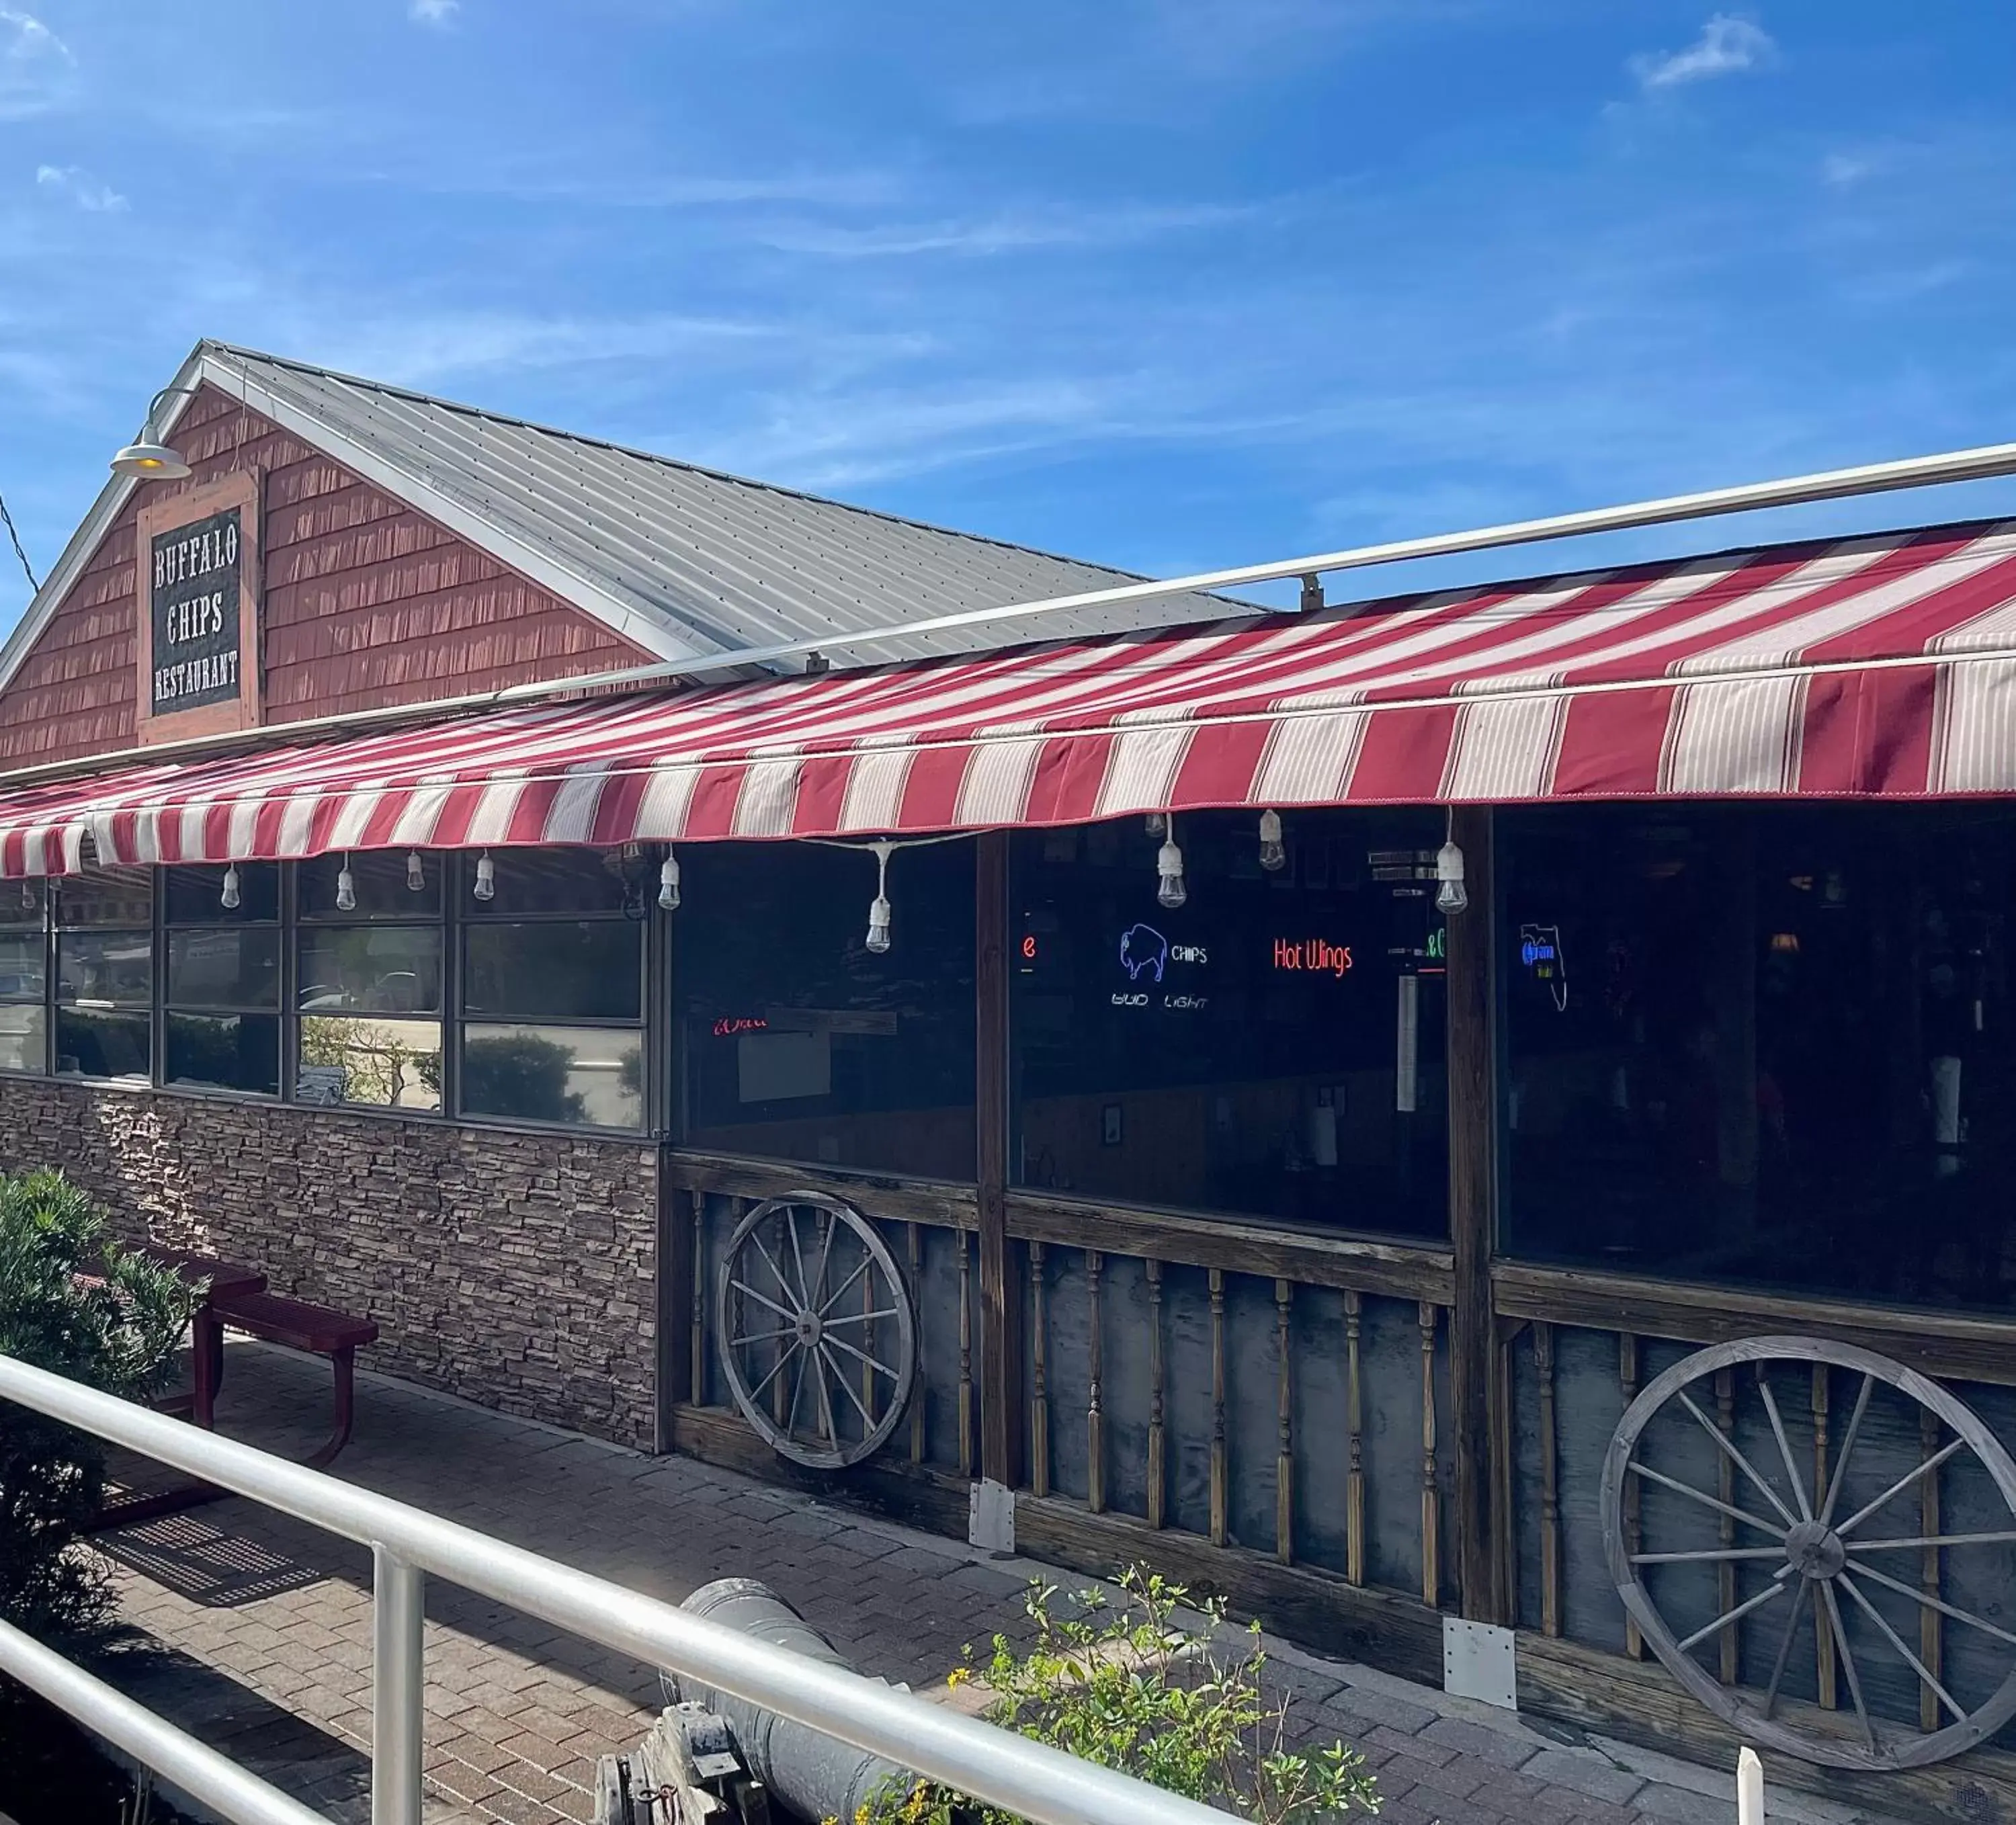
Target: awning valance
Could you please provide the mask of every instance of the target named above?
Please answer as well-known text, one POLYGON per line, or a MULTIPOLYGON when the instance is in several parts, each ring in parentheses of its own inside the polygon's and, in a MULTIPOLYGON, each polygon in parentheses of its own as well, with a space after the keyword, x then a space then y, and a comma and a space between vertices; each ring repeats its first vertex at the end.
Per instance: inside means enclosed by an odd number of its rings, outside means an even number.
POLYGON ((0 796, 0 872, 15 877, 75 868, 88 832, 104 862, 297 858, 336 850, 860 835, 1084 822, 1150 809, 1741 794, 1903 797, 2016 792, 2016 521, 1777 548, 1336 609, 878 668, 513 709, 178 765, 156 761, 0 796))

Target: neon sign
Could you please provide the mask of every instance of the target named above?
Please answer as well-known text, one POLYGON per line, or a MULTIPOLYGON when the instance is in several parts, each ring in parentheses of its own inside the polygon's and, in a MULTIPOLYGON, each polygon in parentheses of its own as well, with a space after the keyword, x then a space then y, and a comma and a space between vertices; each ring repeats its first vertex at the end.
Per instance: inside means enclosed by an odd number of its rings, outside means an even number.
POLYGON ((1351 946, 1337 944, 1320 938, 1294 940, 1276 937, 1273 944, 1273 967, 1277 970, 1327 972, 1339 978, 1354 967, 1351 946))
POLYGON ((1558 926, 1522 923, 1520 928, 1520 959, 1535 981, 1546 984, 1557 1010, 1565 1012, 1568 998, 1568 984, 1558 926))
POLYGON ((722 1017, 714 1020, 711 1030, 713 1036, 718 1038, 734 1036, 743 1033, 765 1031, 769 1029, 769 1023, 765 1017, 722 1017))
POLYGON ((1038 956, 1039 948, 1037 938, 1032 934, 1024 936, 1021 941, 1020 950, 1024 960, 1035 961, 1038 956))

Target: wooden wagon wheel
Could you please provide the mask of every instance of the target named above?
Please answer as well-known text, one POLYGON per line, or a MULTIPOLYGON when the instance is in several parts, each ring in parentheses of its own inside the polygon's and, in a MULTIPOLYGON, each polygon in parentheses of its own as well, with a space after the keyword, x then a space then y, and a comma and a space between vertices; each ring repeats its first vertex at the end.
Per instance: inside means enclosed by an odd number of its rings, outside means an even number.
POLYGON ((715 1333, 718 1352, 737 1406, 752 1427, 783 1456, 812 1468, 838 1470, 871 1457, 892 1434, 911 1396, 916 1372, 916 1326, 909 1294, 896 1263, 872 1223, 847 1202, 816 1192, 801 1190, 752 1208, 734 1228, 724 1257, 716 1293, 715 1333))
POLYGON ((2016 1536, 2016 1463, 1973 1411, 1926 1377, 1874 1352, 1798 1335, 1737 1339, 1691 1355, 1651 1381, 1625 1413, 1609 1446, 1600 1486, 1601 1520, 1609 1570, 1629 1613, 1660 1660, 1689 1692, 1745 1738, 1814 1763, 1862 1770, 1895 1771, 1936 1762, 1981 1743, 2016 1713, 2016 1659, 1992 1695, 1971 1711, 1955 1698, 1877 1608, 1873 1593, 1900 1595, 2000 1644, 1998 1651, 2016 1650, 2016 1633, 1906 1582, 1885 1568, 1887 1556, 1930 1549, 1994 1554, 2005 1571, 2016 1536), (1859 1374, 1860 1385, 1823 1493, 1814 1494, 1800 1471, 1770 1377, 1774 1366, 1795 1364, 1808 1379, 1818 1365, 1859 1374), (1885 1384, 1930 1413, 1951 1437, 1870 1500, 1844 1499, 1858 1434, 1877 1384, 1885 1384), (1984 1467, 2011 1520, 2008 1528, 1927 1536, 1916 1528, 1899 1535, 1884 1511, 1963 1451, 1984 1467), (1804 1726, 1776 1714, 1780 1691, 1803 1619, 1831 1640, 1854 1707, 1855 1735, 1804 1726), (1684 1564, 1741 1567, 1755 1589, 1705 1625, 1677 1635, 1647 1589, 1650 1568, 1684 1564), (1711 1550, 1646 1550, 1626 1532, 1623 1493, 1629 1479, 1679 1495, 1723 1522, 1722 1543, 1711 1550), (1872 1715, 1845 1620, 1858 1614, 1885 1658, 1895 1656, 1936 1700, 1941 1726, 1929 1732, 1872 1715), (1690 1416, 1708 1434, 1735 1486, 1733 1499, 1663 1472, 1638 1456, 1650 1424, 1669 1407, 1690 1416), (1725 1683, 1695 1658, 1695 1650, 1753 1614, 1779 1632, 1769 1683, 1764 1690, 1725 1683), (1768 1420, 1770 1441, 1752 1460, 1689 1390, 1725 1370, 1753 1388, 1768 1420))

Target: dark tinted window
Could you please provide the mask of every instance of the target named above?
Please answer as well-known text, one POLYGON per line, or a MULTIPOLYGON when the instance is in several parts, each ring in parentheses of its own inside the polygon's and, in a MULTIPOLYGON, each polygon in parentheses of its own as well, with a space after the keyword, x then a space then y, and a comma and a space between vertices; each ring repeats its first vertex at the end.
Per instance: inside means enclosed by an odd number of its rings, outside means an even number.
POLYGON ((1535 812, 1503 819, 1507 1243, 1516 1254, 1674 1275, 1848 1292, 1889 1300, 2008 1304, 2016 1293, 2016 1035, 2010 975, 2009 910, 2016 901, 2016 817, 1998 807, 1677 806, 1535 812))
POLYGON ((1287 815, 1280 867, 1262 867, 1255 815, 1226 813, 1178 817, 1187 898, 1175 909, 1158 902, 1159 844, 1142 819, 1017 837, 1011 892, 1012 1176, 1018 1184, 1085 1196, 1388 1232, 1440 1236, 1447 1226, 1442 919, 1433 909, 1432 851, 1442 839, 1441 819, 1418 815, 1307 812, 1287 815))
POLYGON ((636 1020, 642 1015, 642 927, 621 918, 601 920, 549 920, 524 924, 470 925, 464 934, 465 1011, 470 1014, 528 1019, 559 1018, 636 1020))
POLYGON ((279 918, 279 870, 275 864, 246 862, 236 866, 238 905, 229 908, 222 904, 227 869, 221 866, 185 866, 165 869, 164 918, 170 925, 273 923, 279 918))
MULTIPOLYGON (((657 862, 640 855, 627 859, 621 851, 582 848, 499 849, 491 853, 492 897, 486 901, 468 895, 464 913, 470 920, 515 918, 547 913, 593 912, 621 913, 627 908, 640 920, 657 888, 657 862)), ((480 859, 466 854, 462 859, 465 880, 473 884, 480 859)))
POLYGON ((682 851, 682 906, 675 916, 675 989, 681 1138, 697 1147, 967 1180, 974 1177, 974 851, 962 841, 900 851, 891 862, 891 947, 878 956, 865 942, 877 877, 872 855, 799 844, 694 845, 682 851))
POLYGON ((168 934, 167 999, 168 1006, 200 1009, 276 1008, 279 1004, 280 933, 276 926, 261 928, 178 929, 168 934))
POLYGON ((305 920, 424 920, 439 916, 442 904, 445 859, 437 853, 419 852, 416 869, 412 855, 404 851, 372 851, 321 856, 300 863, 297 874, 299 916, 305 920), (340 906, 342 873, 348 867, 354 907, 340 906))
POLYGON ((319 1014, 437 1013, 441 1005, 441 931, 438 927, 372 926, 304 929, 298 934, 297 1005, 304 1013, 319 1014))
POLYGON ((164 1081, 169 1085, 234 1091, 272 1096, 279 1092, 279 1022, 277 1014, 208 1014, 170 1010, 165 1018, 164 1081))
POLYGON ((58 884, 57 920, 65 927, 145 926, 150 924, 153 911, 153 871, 144 867, 93 869, 63 878, 58 884))

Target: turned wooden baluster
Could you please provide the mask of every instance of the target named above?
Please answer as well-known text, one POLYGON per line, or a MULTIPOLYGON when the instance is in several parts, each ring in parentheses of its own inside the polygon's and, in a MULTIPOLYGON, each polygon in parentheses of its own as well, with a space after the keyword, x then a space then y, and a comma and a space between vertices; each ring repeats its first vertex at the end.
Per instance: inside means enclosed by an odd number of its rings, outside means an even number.
POLYGON ((690 1399, 696 1406, 706 1405, 706 1337, 708 1280, 706 1272, 706 1195, 697 1188, 689 1193, 693 1208, 693 1264, 690 1332, 690 1399))
POLYGON ((1152 1258, 1146 1262, 1150 1314, 1150 1384, 1147 1472, 1147 1521, 1151 1529, 1164 1527, 1166 1484, 1165 1422, 1165 1362, 1162 1319, 1163 1263, 1152 1258))
POLYGON ((1355 1290, 1344 1292, 1346 1343, 1346 1418, 1348 1445, 1346 1532, 1346 1575, 1348 1583, 1361 1586, 1365 1582, 1366 1545, 1361 1362, 1362 1295, 1355 1290))
POLYGON ((1275 1283, 1278 1381, 1276 1556, 1284 1565, 1293 1561, 1293 1401, 1291 1330, 1293 1282, 1278 1277, 1275 1283))
MULTIPOLYGON (((1636 1398, 1640 1381, 1639 1341, 1634 1334, 1625 1333, 1619 1335, 1619 1379, 1622 1403, 1627 1410, 1636 1398)), ((1622 1518, 1627 1553, 1635 1555, 1640 1549, 1640 1480, 1635 1476, 1626 1478, 1622 1493, 1622 1518)), ((1644 1645, 1636 1622, 1627 1616, 1625 1622, 1625 1646, 1628 1656, 1636 1660, 1644 1658, 1644 1645)))
POLYGON ((1209 1510, 1209 1536, 1213 1545, 1222 1546, 1229 1542, 1229 1466, 1226 1421, 1225 1292, 1223 1271, 1213 1267, 1208 1275, 1212 1350, 1212 1392, 1213 1416, 1210 1465, 1209 1510))
MULTIPOLYGON (((1715 1382, 1717 1427, 1725 1438, 1733 1440, 1734 1430, 1734 1383, 1732 1370, 1719 1371, 1715 1382)), ((1739 1645, 1737 1625, 1731 1623, 1719 1632, 1718 1641, 1720 1676, 1724 1684, 1733 1684, 1737 1679, 1739 1645)), ((1737 1569, 1733 1560, 1723 1560, 1717 1565, 1719 1614, 1736 1607, 1737 1569)), ((1733 1504, 1736 1496, 1733 1463, 1726 1452, 1718 1452, 1718 1494, 1724 1504, 1733 1504)), ((1719 1537, 1723 1548, 1733 1547, 1735 1540, 1733 1517, 1724 1512, 1718 1516, 1719 1537)))
POLYGON ((920 1295, 922 1286, 922 1244, 920 1226, 913 1221, 907 1225, 909 1262, 912 1298, 916 1300, 916 1344, 919 1366, 917 1385, 913 1398, 909 1423, 910 1461, 920 1466, 924 1462, 926 1445, 924 1391, 929 1382, 923 1372, 923 1307, 920 1295))
POLYGON ((1539 1391, 1542 1482, 1541 1577, 1542 1630, 1546 1636, 1557 1636, 1561 1633, 1560 1544, 1553 1326, 1537 1321, 1532 1326, 1534 1360, 1539 1391))
POLYGON ((1047 1381, 1047 1330, 1046 1315, 1045 1247, 1040 1241, 1028 1244, 1033 1334, 1031 1458, 1031 1488, 1039 1498, 1049 1493, 1050 1461, 1047 1381))
MULTIPOLYGON (((1815 1512, 1824 1503, 1829 1478, 1829 1379, 1826 1364, 1815 1363, 1811 1377, 1811 1413, 1814 1434, 1815 1512)), ((1838 1703, 1835 1643, 1829 1629, 1816 1627, 1816 1678, 1820 1702, 1825 1708, 1835 1708, 1838 1703)), ((1724 1538, 1733 1538, 1733 1524, 1724 1520, 1724 1538)))
POLYGON ((1104 1513, 1107 1506, 1103 1400, 1103 1321, 1101 1289, 1103 1258, 1099 1251, 1087 1251, 1085 1257, 1089 1307, 1089 1338, 1088 1478, 1088 1505, 1093 1514, 1104 1513))
POLYGON ((1421 1345, 1422 1412, 1421 1427, 1422 1460, 1421 1519, 1423 1601, 1432 1607, 1438 1605, 1440 1596, 1439 1495, 1436 1462, 1437 1424, 1434 1368, 1439 1307, 1423 1301, 1418 1308, 1421 1345))
POLYGON ((971 1234, 963 1228, 958 1231, 959 1333, 959 1380, 958 1383, 959 1460, 960 1476, 970 1479, 974 1467, 974 1393, 972 1373, 973 1337, 971 1269, 971 1234))
MULTIPOLYGON (((1920 1657, 1931 1675, 1942 1680, 1943 1616, 1928 1606, 1921 1607, 1920 1657)), ((1921 1478, 1921 1537, 1930 1539, 1939 1535, 1941 1506, 1939 1474, 1935 1470, 1921 1478)), ((1933 1600, 1942 1599, 1941 1548, 1930 1545, 1921 1551, 1921 1589, 1933 1600)), ((1929 1461, 1939 1449, 1942 1427, 1939 1417, 1931 1409, 1921 1407, 1920 1413, 1921 1462, 1929 1461)), ((1937 1730, 1945 1721, 1939 1697, 1931 1686, 1921 1680, 1921 1729, 1928 1733, 1937 1730)))

